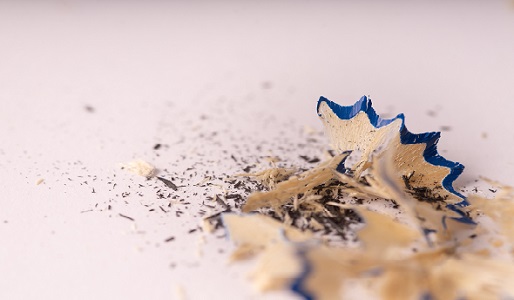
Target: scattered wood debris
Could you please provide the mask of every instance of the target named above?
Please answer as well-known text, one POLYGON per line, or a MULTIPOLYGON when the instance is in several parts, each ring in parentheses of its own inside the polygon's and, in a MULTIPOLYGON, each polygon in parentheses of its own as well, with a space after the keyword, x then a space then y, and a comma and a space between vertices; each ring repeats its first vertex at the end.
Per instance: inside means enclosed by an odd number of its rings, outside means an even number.
MULTIPOLYGON (((339 155, 321 164, 317 167, 313 169, 296 176, 289 177, 286 181, 281 182, 276 185, 276 189, 268 192, 256 192, 249 196, 249 197, 242 209, 243 212, 249 212, 264 207, 272 207, 277 212, 279 207, 287 203, 294 196, 300 194, 305 194, 311 193, 316 186, 328 182, 333 176, 333 172, 337 166, 349 153, 344 153, 346 154, 339 155)), ((264 171, 258 174, 269 174, 264 171)))
POLYGON ((275 187, 278 183, 285 180, 295 173, 296 169, 280 168, 272 168, 268 169, 255 173, 243 173, 235 175, 237 176, 243 176, 254 177, 266 187, 271 188, 275 187))
POLYGON ((122 165, 122 169, 124 169, 134 174, 148 178, 150 178, 154 176, 156 171, 155 167, 149 163, 143 160, 139 159, 127 163, 122 165))
MULTIPOLYGON (((189 215, 201 218, 200 224, 185 228, 184 232, 198 237, 198 255, 203 253, 204 233, 211 233, 218 238, 230 237, 237 246, 231 257, 231 262, 253 258, 258 263, 250 276, 257 290, 289 289, 307 299, 335 299, 344 297, 348 286, 359 282, 370 288, 377 297, 383 299, 493 299, 514 294, 510 283, 514 277, 514 227, 511 217, 514 213, 512 189, 493 182, 494 200, 475 195, 466 198, 453 189, 452 184, 464 166, 442 158, 435 148, 439 135, 432 133, 414 135, 406 130, 402 114, 392 119, 382 119, 374 112, 368 99, 361 100, 352 107, 341 107, 323 98, 317 107, 333 149, 315 153, 307 151, 288 156, 254 146, 267 155, 251 160, 238 153, 224 153, 224 158, 246 173, 237 175, 201 171, 195 167, 203 162, 191 162, 181 173, 135 183, 125 187, 108 181, 109 190, 119 199, 105 201, 84 212, 105 210, 111 215, 133 221, 134 232, 139 234, 134 218, 117 212, 119 207, 132 198, 144 199, 149 191, 156 194, 154 199, 140 203, 148 214, 164 214, 171 219, 189 215), (192 186, 196 190, 189 195, 185 186, 192 186), (273 167, 266 170, 259 169, 266 163, 273 167), (202 200, 201 205, 192 201, 190 197, 202 200), (198 204, 200 210, 190 209, 198 204)), ((144 160, 137 160, 122 166, 128 171, 147 178, 156 177, 156 168, 144 160)), ((83 184, 98 197, 103 188, 98 186, 98 195, 92 185, 96 178, 68 178, 66 184, 83 184)), ((301 148, 317 140, 317 132, 310 128, 305 129, 306 143, 291 146, 301 148)), ((153 144, 153 155, 158 156, 169 149, 169 145, 153 144)), ((159 237, 157 242, 174 244, 175 236, 159 237)), ((203 139, 218 134, 202 132, 198 137, 203 139)), ((176 143, 184 142, 182 137, 176 143)))

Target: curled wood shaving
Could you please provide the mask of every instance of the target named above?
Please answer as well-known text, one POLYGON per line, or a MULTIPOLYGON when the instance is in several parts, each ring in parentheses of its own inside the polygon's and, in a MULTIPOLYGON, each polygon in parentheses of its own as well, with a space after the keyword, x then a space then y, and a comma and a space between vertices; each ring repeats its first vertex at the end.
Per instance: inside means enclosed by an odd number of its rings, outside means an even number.
POLYGON ((286 239, 293 241, 304 241, 309 239, 312 235, 307 232, 303 232, 293 227, 284 225, 284 224, 276 220, 266 216, 258 214, 244 215, 238 215, 234 213, 225 213, 223 216, 223 222, 227 229, 230 235, 230 237, 237 245, 249 245, 257 248, 264 247, 270 243, 286 239))
POLYGON ((497 229, 491 226, 482 226, 483 230, 496 231, 507 241, 508 250, 514 255, 514 188, 497 182, 485 179, 488 182, 498 189, 493 199, 488 199, 477 195, 473 195, 468 198, 470 203, 470 211, 477 219, 480 225, 483 223, 493 221, 497 225, 497 229), (487 218, 488 220, 483 220, 487 218))
POLYGON ((416 240, 422 237, 421 233, 417 230, 413 229, 407 225, 398 222, 386 215, 361 208, 355 208, 364 219, 366 226, 365 226, 357 232, 359 239, 367 250, 375 255, 383 256, 385 257, 397 255, 397 252, 389 248, 402 248, 410 245, 416 240))
MULTIPOLYGON (((223 221, 231 238, 239 247, 233 255, 233 259, 243 259, 258 255, 257 267, 251 275, 258 290, 291 288, 306 299, 341 299, 349 282, 367 281, 379 299, 419 299, 424 297, 437 300, 456 299, 500 299, 504 297, 514 297, 514 189, 491 182, 501 190, 493 200, 473 195, 468 198, 471 206, 461 212, 470 215, 478 224, 465 224, 456 220, 462 215, 446 205, 462 202, 462 197, 443 181, 453 172, 461 172, 462 165, 448 161, 444 164, 433 164, 424 159, 429 142, 402 143, 403 117, 398 117, 375 127, 368 115, 361 111, 347 119, 338 117, 326 102, 320 101, 318 111, 335 152, 353 151, 357 160, 351 165, 342 164, 350 153, 344 152, 331 158, 312 169, 297 175, 285 169, 275 168, 257 173, 242 175, 255 177, 271 191, 251 193, 242 209, 244 213, 266 208, 283 217, 284 223, 260 214, 224 214, 223 221), (298 225, 288 213, 298 214, 313 228, 323 229, 325 225, 315 218, 307 218, 322 211, 328 220, 332 217, 331 208, 356 211, 362 218, 365 225, 356 232, 359 243, 355 248, 335 247, 325 243, 323 237, 292 227, 298 225), (395 200, 406 218, 401 222, 393 216, 368 210, 361 206, 339 202, 336 196, 342 193, 347 196, 362 195, 370 199, 377 198, 395 200)), ((429 133, 424 136, 433 138, 430 143, 434 146, 439 135, 429 133)), ((442 159, 432 147, 432 158, 442 159)))
POLYGON ((267 192, 256 192, 250 195, 242 210, 244 212, 248 212, 256 210, 263 207, 271 207, 277 210, 282 205, 291 201, 293 197, 299 194, 307 195, 312 192, 313 188, 332 179, 334 175, 333 171, 344 158, 348 156, 348 153, 344 153, 336 156, 329 160, 322 163, 318 166, 297 176, 290 177, 285 181, 278 183, 274 190, 267 192))
POLYGON ((242 176, 253 177, 257 179, 262 185, 270 189, 275 187, 278 183, 285 180, 297 171, 295 169, 281 168, 272 168, 268 169, 259 172, 253 173, 243 173, 235 175, 237 176, 242 176))
POLYGON ((278 290, 290 285, 293 280, 301 272, 303 267, 301 262, 296 256, 296 250, 294 246, 284 243, 269 244, 266 249, 258 259, 257 266, 250 275, 250 277, 256 289, 262 291, 278 290))

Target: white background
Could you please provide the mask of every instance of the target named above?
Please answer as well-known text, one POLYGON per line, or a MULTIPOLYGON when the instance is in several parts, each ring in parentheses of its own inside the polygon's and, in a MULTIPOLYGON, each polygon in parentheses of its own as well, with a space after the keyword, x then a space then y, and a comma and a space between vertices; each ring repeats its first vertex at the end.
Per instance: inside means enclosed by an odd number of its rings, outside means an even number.
MULTIPOLYGON (((140 205, 126 204, 105 186, 116 173, 120 187, 147 183, 120 170, 118 163, 141 157, 164 169, 182 168, 171 164, 187 153, 190 161, 206 159, 195 155, 195 148, 207 151, 214 146, 193 135, 200 114, 210 115, 202 130, 219 129, 227 150, 249 135, 261 134, 258 140, 275 139, 277 127, 285 122, 300 131, 305 124, 321 130, 314 108, 320 94, 347 106, 365 95, 370 95, 378 112, 390 116, 404 111, 408 128, 414 132, 440 130, 442 125, 452 128, 442 134, 439 149, 446 158, 461 162, 467 167, 456 186, 468 185, 480 175, 514 185, 514 119, 514 3, 507 1, 205 1, 60 1, 0 1, 0 299, 175 299, 177 286, 181 286, 189 299, 258 297, 244 278, 248 265, 226 266, 230 242, 207 236, 202 256, 196 255, 200 236, 186 234, 199 219, 189 215, 176 220, 173 214, 147 214, 140 205), (76 180, 90 174, 102 181, 95 194, 76 180), (81 214, 98 203, 104 206, 110 199, 116 202, 116 212, 96 211, 81 214), (157 157, 151 149, 155 143, 172 145, 184 137, 183 142, 157 157), (117 216, 118 212, 135 217, 136 223, 117 216), (171 234, 177 237, 174 243, 161 242, 171 234), (43 185, 34 185, 37 178, 45 178, 43 185), (94 114, 84 110, 87 105, 95 108, 94 114)), ((218 163, 216 169, 237 172, 218 163)), ((250 151, 243 154, 250 157, 263 154, 250 151)), ((189 201, 201 200, 191 195, 189 201)))

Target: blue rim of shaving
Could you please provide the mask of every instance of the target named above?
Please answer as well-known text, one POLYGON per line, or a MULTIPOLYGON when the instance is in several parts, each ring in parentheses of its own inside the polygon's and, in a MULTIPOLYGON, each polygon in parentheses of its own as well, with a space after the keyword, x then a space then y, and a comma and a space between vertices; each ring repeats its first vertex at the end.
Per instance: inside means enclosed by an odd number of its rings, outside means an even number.
POLYGON ((301 247, 297 251, 297 255, 302 263, 302 271, 300 275, 294 279, 294 280, 291 284, 290 289, 301 297, 306 300, 312 300, 316 297, 305 288, 305 282, 307 278, 308 278, 312 271, 312 267, 309 261, 306 256, 307 250, 301 247))
POLYGON ((404 114, 399 114, 395 117, 390 119, 383 119, 378 115, 372 106, 372 101, 366 96, 362 96, 353 106, 342 106, 322 96, 321 96, 317 104, 317 112, 320 117, 319 108, 324 101, 330 108, 340 119, 347 120, 351 119, 361 112, 365 112, 369 118, 370 122, 376 129, 387 125, 399 119, 401 120, 400 135, 400 140, 402 144, 427 144, 423 154, 424 159, 432 165, 445 167, 450 169, 450 173, 442 180, 441 184, 446 190, 462 199, 459 203, 446 205, 447 208, 459 214, 462 217, 453 219, 464 223, 475 224, 460 208, 470 205, 466 197, 455 190, 452 184, 464 170, 464 166, 460 163, 448 160, 441 156, 437 150, 437 144, 440 137, 440 132, 430 132, 418 134, 414 134, 409 131, 405 124, 405 118, 404 114))
MULTIPOLYGON (((308 248, 298 243, 299 247, 296 251, 296 254, 301 262, 302 264, 302 270, 300 274, 291 282, 290 288, 293 292, 297 294, 306 300, 314 300, 315 296, 306 289, 304 284, 307 279, 311 273, 313 268, 306 256, 308 248)), ((243 214, 239 214, 231 212, 221 214, 221 219, 223 224, 225 224, 225 216, 229 215, 248 216, 255 215, 255 213, 243 214)), ((226 238, 230 240, 230 230, 226 229, 226 238)), ((283 239, 287 240, 282 230, 281 235, 283 239)))

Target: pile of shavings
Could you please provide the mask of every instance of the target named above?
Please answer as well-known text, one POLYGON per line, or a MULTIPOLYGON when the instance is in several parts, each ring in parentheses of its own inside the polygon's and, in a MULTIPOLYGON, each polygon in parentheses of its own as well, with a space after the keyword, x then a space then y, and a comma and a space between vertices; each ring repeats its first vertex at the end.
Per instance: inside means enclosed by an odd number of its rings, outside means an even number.
POLYGON ((227 210, 220 215, 229 237, 238 246, 230 258, 235 261, 251 258, 257 259, 256 266, 250 277, 256 289, 263 291, 288 289, 305 299, 363 298, 352 294, 353 290, 365 291, 366 297, 378 299, 503 299, 514 295, 514 189, 492 182, 499 190, 494 199, 487 199, 474 194, 466 198, 453 188, 453 182, 464 169, 461 164, 447 160, 438 154, 436 147, 440 133, 413 134, 408 131, 402 114, 390 119, 381 119, 371 106, 371 101, 365 96, 352 106, 341 106, 321 96, 317 109, 331 143, 333 155, 312 169, 299 173, 291 169, 275 168, 257 173, 239 175, 252 177, 266 188, 250 194, 238 212, 227 210), (334 243, 326 237, 334 231, 343 236, 349 235, 348 228, 353 231, 355 243, 334 243), (392 204, 393 211, 380 210, 369 203, 384 201, 392 204))

